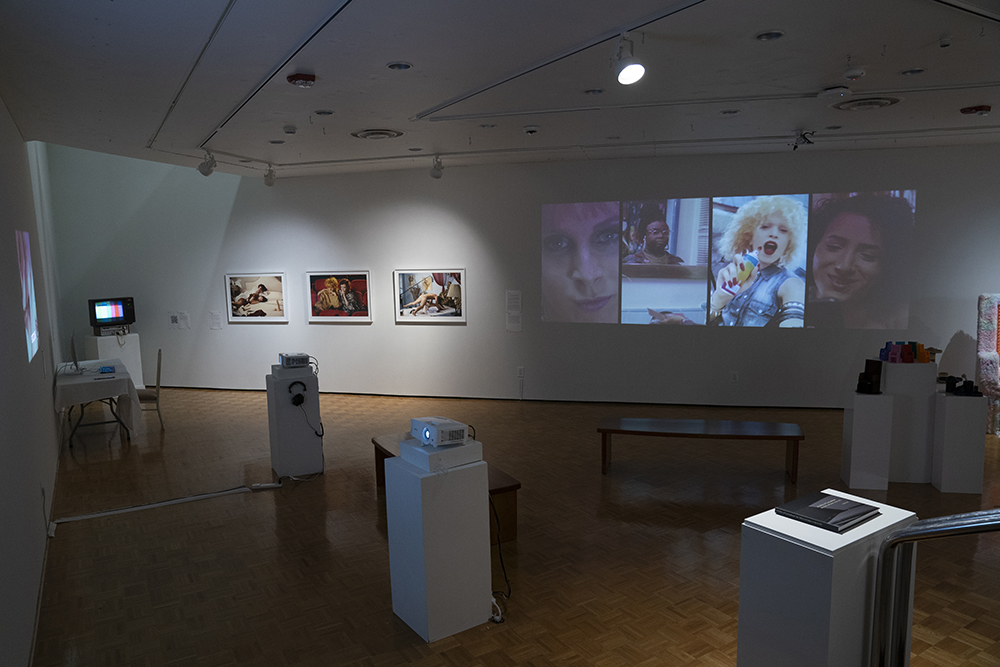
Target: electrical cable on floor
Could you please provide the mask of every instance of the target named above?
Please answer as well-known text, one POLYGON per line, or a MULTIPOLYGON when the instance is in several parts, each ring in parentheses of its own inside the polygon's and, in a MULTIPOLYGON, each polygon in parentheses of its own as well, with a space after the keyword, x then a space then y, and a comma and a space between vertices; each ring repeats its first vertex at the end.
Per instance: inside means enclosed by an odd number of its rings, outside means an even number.
MULTIPOLYGON (((282 479, 296 479, 289 477, 284 477, 274 483, 262 484, 257 483, 250 486, 241 486, 219 491, 200 494, 146 504, 114 509, 100 512, 57 519, 49 523, 48 532, 49 537, 54 537, 56 526, 59 524, 109 516, 201 500, 242 493, 280 488, 282 487, 282 479)), ((310 477, 301 480, 297 479, 294 481, 309 481, 310 477)))
POLYGON ((506 586, 506 593, 499 591, 494 591, 494 595, 502 596, 505 600, 509 600, 511 595, 511 584, 506 571, 502 553, 502 542, 500 530, 500 523, 497 511, 494 503, 492 497, 488 497, 496 524, 497 536, 497 549, 504 579, 506 586))

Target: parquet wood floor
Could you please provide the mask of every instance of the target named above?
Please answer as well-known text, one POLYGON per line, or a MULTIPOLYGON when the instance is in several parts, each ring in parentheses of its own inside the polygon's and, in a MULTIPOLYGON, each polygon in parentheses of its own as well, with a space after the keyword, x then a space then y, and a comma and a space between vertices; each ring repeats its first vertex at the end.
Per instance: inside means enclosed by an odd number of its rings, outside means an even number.
MULTIPOLYGON (((846 489, 839 479, 842 421, 840 410, 724 408, 322 395, 326 467, 324 476, 277 490, 246 493, 61 524, 49 544, 34 665, 183 665, 501 667, 735 666, 736 661, 741 520, 804 493, 828 487, 846 489), (474 425, 486 458, 520 480, 518 539, 502 548, 513 590, 502 625, 488 623, 429 645, 392 614, 384 494, 374 484, 371 436, 406 429, 410 416, 443 415, 474 425), (769 420, 800 423, 804 429, 798 487, 784 483, 784 444, 618 437, 613 467, 602 477, 597 420, 603 416, 769 420)), ((130 444, 105 426, 83 430, 71 450, 63 444, 53 506, 56 519, 271 481, 265 393, 164 389, 163 401, 167 430, 161 433, 155 413, 146 413, 130 444)), ((926 542, 918 550, 913 639, 913 666, 1000 666, 1000 534, 926 542)), ((1000 463, 996 438, 988 439, 984 495, 942 494, 929 485, 892 484, 888 492, 857 493, 928 517, 1000 506, 1000 463)), ((503 588, 494 550, 494 589, 503 588)))

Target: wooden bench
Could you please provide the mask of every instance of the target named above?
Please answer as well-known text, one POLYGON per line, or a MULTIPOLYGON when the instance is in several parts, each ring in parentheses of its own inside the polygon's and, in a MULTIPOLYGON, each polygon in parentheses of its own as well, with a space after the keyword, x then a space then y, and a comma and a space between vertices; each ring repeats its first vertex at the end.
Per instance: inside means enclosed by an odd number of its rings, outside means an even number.
POLYGON ((597 430, 602 434, 602 473, 606 474, 611 461, 613 434, 692 438, 763 440, 782 440, 786 442, 786 473, 793 484, 797 483, 797 475, 799 442, 805 438, 799 425, 787 423, 689 419, 608 418, 600 419, 597 430))
MULTIPOLYGON (((520 482, 492 464, 487 465, 489 494, 495 507, 501 530, 501 534, 504 542, 515 540, 517 536, 517 490, 521 488, 520 482)), ((384 462, 386 458, 399 456, 399 445, 400 441, 410 438, 409 432, 401 432, 373 437, 376 487, 385 487, 385 475, 384 462)), ((491 510, 490 519, 490 534, 491 544, 497 544, 497 532, 496 523, 491 510)))

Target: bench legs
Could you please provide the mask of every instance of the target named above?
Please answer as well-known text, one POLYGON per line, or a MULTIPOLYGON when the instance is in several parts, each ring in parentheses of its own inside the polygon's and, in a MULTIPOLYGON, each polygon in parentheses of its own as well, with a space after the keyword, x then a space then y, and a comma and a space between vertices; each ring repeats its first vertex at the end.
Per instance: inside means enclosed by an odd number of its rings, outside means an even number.
POLYGON ((786 472, 792 484, 797 484, 797 472, 798 464, 799 444, 799 440, 788 440, 786 443, 786 472))
POLYGON ((390 454, 376 446, 374 451, 375 457, 374 463, 375 467, 375 471, 376 487, 380 488, 385 486, 385 468, 384 466, 385 460, 391 456, 390 454))
POLYGON ((606 474, 611 461, 612 445, 612 435, 608 433, 602 433, 602 474, 606 474))

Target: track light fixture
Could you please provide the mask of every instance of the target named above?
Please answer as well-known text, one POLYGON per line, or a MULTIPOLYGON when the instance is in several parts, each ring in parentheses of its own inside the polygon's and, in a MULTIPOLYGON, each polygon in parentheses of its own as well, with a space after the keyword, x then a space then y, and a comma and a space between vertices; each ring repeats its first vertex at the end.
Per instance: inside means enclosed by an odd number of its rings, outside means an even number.
POLYGON ((199 164, 198 169, 203 176, 210 176, 214 171, 217 165, 217 163, 210 151, 206 151, 206 156, 202 163, 199 164))
POLYGON ((796 136, 793 144, 791 144, 793 151, 797 150, 800 145, 810 145, 814 143, 811 138, 815 133, 815 131, 800 131, 796 136))
POLYGON ((268 164, 264 175, 264 182, 266 186, 271 187, 275 186, 276 180, 276 174, 273 165, 268 164))
POLYGON ((432 167, 430 171, 430 176, 435 179, 440 179, 443 174, 443 166, 441 160, 439 156, 435 156, 433 160, 432 167))
POLYGON ((632 40, 627 36, 627 32, 623 32, 620 36, 616 46, 616 52, 614 58, 614 62, 617 79, 622 85, 630 85, 640 80, 643 76, 645 71, 644 67, 638 59, 634 57, 632 40))

